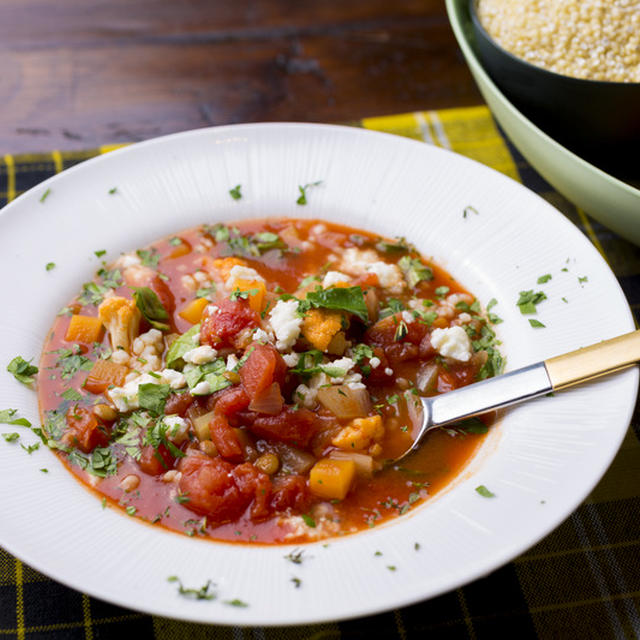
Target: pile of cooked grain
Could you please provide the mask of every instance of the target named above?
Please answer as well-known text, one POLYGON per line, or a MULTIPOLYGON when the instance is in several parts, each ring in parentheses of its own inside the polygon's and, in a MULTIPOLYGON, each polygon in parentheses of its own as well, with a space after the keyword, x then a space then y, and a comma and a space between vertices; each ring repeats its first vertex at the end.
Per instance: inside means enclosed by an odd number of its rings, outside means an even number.
POLYGON ((478 0, 477 6, 479 18, 487 31, 504 49, 533 64, 561 74, 585 79, 621 82, 640 82, 640 0, 478 0))

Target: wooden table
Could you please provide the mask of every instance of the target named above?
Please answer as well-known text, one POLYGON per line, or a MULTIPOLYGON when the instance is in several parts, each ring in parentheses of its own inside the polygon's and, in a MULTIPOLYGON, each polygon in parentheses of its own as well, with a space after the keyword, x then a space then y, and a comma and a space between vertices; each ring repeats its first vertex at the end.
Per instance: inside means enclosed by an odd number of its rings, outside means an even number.
POLYGON ((443 0, 115 0, 0 0, 0 55, 2 59, 0 125, 0 153, 89 148, 108 143, 139 140, 176 131, 211 125, 252 121, 307 121, 342 122, 375 115, 475 104, 482 101, 450 31, 443 0))

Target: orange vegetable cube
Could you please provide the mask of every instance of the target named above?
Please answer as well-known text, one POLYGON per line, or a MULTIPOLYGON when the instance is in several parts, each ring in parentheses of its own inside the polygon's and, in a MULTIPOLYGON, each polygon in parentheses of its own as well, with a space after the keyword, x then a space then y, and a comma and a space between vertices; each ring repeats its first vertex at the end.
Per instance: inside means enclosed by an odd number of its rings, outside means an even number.
POLYGON ((87 391, 95 394, 102 393, 111 385, 120 387, 124 385, 126 376, 128 372, 128 368, 124 365, 118 364, 108 360, 98 359, 94 364, 85 382, 84 387, 87 391))
POLYGON ((231 271, 234 266, 248 266, 246 261, 235 257, 227 257, 225 258, 219 258, 213 260, 213 266, 219 273, 222 279, 225 281, 228 279, 231 271))
POLYGON ((103 333, 103 325, 98 317, 79 315, 72 315, 65 337, 65 341, 89 344, 101 341, 103 333))
POLYGON ((191 245, 185 239, 180 238, 181 242, 175 246, 171 252, 168 257, 171 259, 175 259, 183 256, 189 254, 192 250, 191 245))
POLYGON ((200 322, 203 312, 209 301, 205 298, 197 298, 188 303, 178 314, 178 315, 192 324, 200 322))
POLYGON ((316 463, 310 471, 309 482, 310 489, 313 494, 326 499, 336 499, 340 500, 344 499, 352 485, 356 472, 356 467, 355 462, 351 459, 334 459, 324 458, 316 463))
POLYGON ((235 279, 234 290, 238 289, 242 292, 249 292, 249 296, 248 300, 250 308, 259 313, 262 311, 266 292, 266 286, 264 281, 258 280, 253 280, 235 279))
POLYGON ((303 322, 301 330, 303 336, 314 348, 324 352, 328 349, 329 345, 336 334, 342 330, 342 313, 338 311, 333 311, 321 309, 312 309, 306 312, 303 322))

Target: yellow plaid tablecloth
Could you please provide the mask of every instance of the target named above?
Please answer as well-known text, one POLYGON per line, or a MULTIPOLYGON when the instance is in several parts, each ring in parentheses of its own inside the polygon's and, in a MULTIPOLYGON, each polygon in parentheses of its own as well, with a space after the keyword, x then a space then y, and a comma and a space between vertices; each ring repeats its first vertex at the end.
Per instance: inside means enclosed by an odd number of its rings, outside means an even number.
MULTIPOLYGON (((211 638, 236 640, 355 639, 491 638, 592 638, 640 638, 640 411, 636 410, 630 430, 611 468, 591 495, 558 529, 527 552, 489 576, 443 596, 399 610, 356 620, 303 627, 247 629, 198 625, 135 613, 103 602, 67 588, 43 576, 0 549, 0 638, 36 639, 81 638, 86 640, 130 637, 166 640, 211 638)), ((359 123, 363 127, 398 134, 451 149, 490 166, 531 188, 561 211, 586 234, 614 270, 636 316, 640 318, 640 250, 593 221, 558 194, 524 161, 499 132, 486 106, 369 118, 359 123)), ((53 174, 113 147, 84 151, 15 156, 5 155, 0 164, 0 206, 53 174)))

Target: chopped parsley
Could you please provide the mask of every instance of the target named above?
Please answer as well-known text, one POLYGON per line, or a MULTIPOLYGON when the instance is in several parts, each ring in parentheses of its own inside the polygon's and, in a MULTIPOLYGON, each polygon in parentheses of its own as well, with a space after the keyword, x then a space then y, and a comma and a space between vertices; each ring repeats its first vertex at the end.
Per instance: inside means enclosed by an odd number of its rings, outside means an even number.
POLYGON ((546 274, 544 275, 539 277, 537 281, 537 284, 544 284, 548 282, 548 281, 552 279, 552 275, 550 274, 546 274))
POLYGON ((307 205, 307 191, 310 187, 314 187, 320 185, 323 181, 315 181, 317 182, 308 183, 303 186, 298 185, 298 188, 300 195, 296 201, 298 205, 307 205))
POLYGON ((578 277, 578 282, 582 285, 587 282, 588 282, 588 277, 586 276, 581 276, 583 277, 578 277))
POLYGON ((530 314, 535 314, 537 311, 536 306, 548 298, 543 291, 535 292, 531 289, 526 291, 521 291, 517 303, 516 303, 523 315, 530 314))
POLYGON ((133 516, 136 514, 137 510, 136 506, 130 505, 128 506, 127 506, 125 510, 128 515, 133 516))
POLYGON ((222 245, 220 252, 220 256, 241 256, 258 257, 267 252, 272 250, 285 251, 288 247, 278 234, 271 232, 264 232, 243 235, 239 229, 235 227, 228 227, 222 224, 218 224, 211 226, 206 224, 203 228, 203 233, 211 237, 217 244, 222 245))
POLYGON ((111 196, 117 192, 117 187, 113 187, 108 190, 108 192, 111 196))
POLYGON ((474 206, 468 205, 464 208, 463 213, 463 218, 465 218, 466 219, 468 214, 472 213, 479 216, 479 212, 473 207, 474 206))
POLYGON ((385 240, 380 240, 375 244, 375 248, 382 253, 391 254, 404 253, 410 251, 411 247, 404 238, 396 238, 396 242, 392 242, 385 240))
POLYGON ((44 192, 40 198, 40 203, 44 203, 46 199, 47 199, 51 192, 51 188, 47 188, 44 192))
POLYGON ((20 445, 22 449, 23 449, 30 455, 35 451, 39 449, 40 447, 40 442, 33 443, 35 444, 24 446, 26 445, 20 445))
POLYGON ((284 558, 295 564, 302 564, 305 558, 304 555, 304 550, 294 549, 288 554, 284 558))
POLYGON ((53 262, 48 262, 45 266, 46 271, 50 271, 56 267, 56 264, 53 262))
POLYGON ((172 583, 177 582, 178 584, 178 593, 186 597, 198 600, 214 600, 217 595, 209 590, 213 585, 212 581, 208 580, 203 586, 198 589, 184 587, 180 579, 176 576, 170 576, 167 580, 172 583))
POLYGON ((134 287, 133 297, 139 310, 152 327, 162 331, 169 331, 170 327, 165 321, 170 317, 156 293, 148 287, 134 287))
POLYGON ((291 578, 291 582, 295 585, 295 588, 300 588, 302 583, 302 580, 299 578, 294 576, 294 577, 291 578))
POLYGON ((535 319, 531 318, 529 320, 531 327, 536 328, 545 328, 546 326, 541 322, 535 319))
POLYGON ((96 250, 95 252, 94 250, 94 254, 98 259, 106 254, 106 250, 96 250))
POLYGON ((404 320, 403 320, 398 323, 394 336, 394 341, 398 342, 404 339, 408 334, 408 327, 404 320))
POLYGON ((311 528, 315 528, 316 527, 316 523, 314 519, 309 515, 305 514, 301 514, 301 516, 307 526, 311 528))
POLYGON ((83 399, 83 396, 76 390, 72 388, 67 388, 60 396, 62 398, 73 403, 77 403, 83 399))
POLYGON ((199 288, 196 292, 196 298, 208 298, 216 292, 216 284, 212 284, 207 287, 199 288))
POLYGON ((137 256, 139 257, 143 265, 151 268, 156 269, 160 260, 160 256, 156 249, 153 248, 149 250, 139 249, 136 252, 137 256))
POLYGON ((435 294, 438 298, 442 298, 447 294, 449 293, 450 289, 448 286, 441 286, 436 288, 434 292, 435 294))
POLYGON ((81 354, 81 347, 77 344, 73 344, 71 349, 63 348, 48 353, 54 353, 59 356, 54 367, 61 369, 61 378, 66 380, 71 378, 79 371, 88 371, 92 369, 93 363, 90 359, 81 354))
POLYGON ((230 195, 234 200, 238 200, 242 198, 241 189, 241 185, 239 184, 233 188, 228 191, 230 195))
POLYGON ((224 601, 224 605, 225 604, 236 607, 245 608, 249 606, 248 603, 245 602, 239 599, 235 598, 235 599, 224 601))
POLYGON ((309 292, 306 297, 306 301, 310 303, 312 307, 346 311, 360 318, 363 322, 367 322, 368 318, 368 312, 361 286, 352 287, 323 289, 319 287, 313 292, 309 292))
POLYGON ((33 384, 35 374, 37 374, 39 370, 35 365, 30 365, 31 361, 26 361, 21 356, 17 356, 11 360, 7 367, 7 371, 13 375, 15 379, 24 384, 29 385, 33 384))
POLYGON ((415 287, 419 282, 433 280, 434 276, 432 271, 430 268, 423 264, 421 260, 417 258, 412 258, 408 256, 404 256, 399 260, 398 265, 404 275, 408 285, 411 288, 415 287))
POLYGON ((31 423, 25 418, 19 418, 21 417, 14 418, 17 412, 17 409, 7 409, 3 410, 0 410, 0 423, 15 426, 24 426, 28 428, 31 427, 31 423))
POLYGON ((482 485, 479 486, 475 488, 475 490, 479 495, 486 498, 490 498, 495 497, 495 494, 489 490, 486 486, 482 485))
POLYGON ((165 384, 159 384, 147 383, 139 385, 138 392, 139 404, 142 409, 147 409, 153 416, 161 416, 164 412, 166 401, 171 392, 170 386, 165 384))
POLYGON ((68 458, 71 463, 81 468, 91 474, 103 478, 113 475, 117 472, 117 461, 109 447, 96 447, 91 454, 87 454, 75 449, 69 452, 68 458))
POLYGON ((5 441, 9 443, 14 442, 20 438, 20 434, 16 432, 12 432, 10 433, 3 433, 1 434, 5 441))

